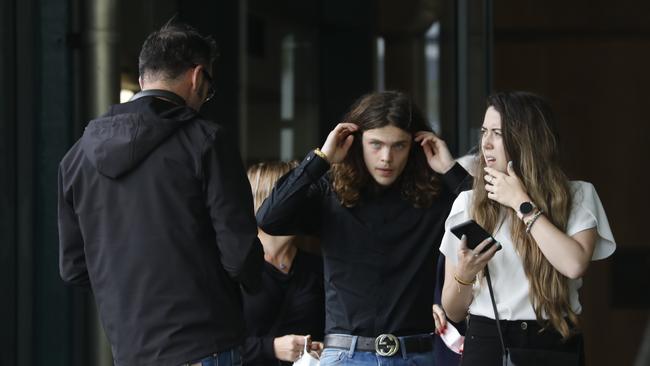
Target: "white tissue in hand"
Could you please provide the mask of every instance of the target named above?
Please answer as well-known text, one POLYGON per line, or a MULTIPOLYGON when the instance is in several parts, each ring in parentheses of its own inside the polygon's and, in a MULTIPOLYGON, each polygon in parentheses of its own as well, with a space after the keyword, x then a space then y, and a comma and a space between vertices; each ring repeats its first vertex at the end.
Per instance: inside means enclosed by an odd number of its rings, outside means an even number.
POLYGON ((308 350, 309 337, 305 336, 304 339, 304 346, 302 354, 300 358, 293 363, 293 366, 319 366, 320 364, 319 356, 316 352, 308 350))
POLYGON ((452 324, 448 322, 444 333, 439 334, 443 341, 449 349, 458 354, 461 354, 463 351, 464 338, 452 324))
POLYGON ((295 366, 319 366, 320 362, 318 358, 318 355, 314 352, 306 352, 296 361, 292 364, 295 366))

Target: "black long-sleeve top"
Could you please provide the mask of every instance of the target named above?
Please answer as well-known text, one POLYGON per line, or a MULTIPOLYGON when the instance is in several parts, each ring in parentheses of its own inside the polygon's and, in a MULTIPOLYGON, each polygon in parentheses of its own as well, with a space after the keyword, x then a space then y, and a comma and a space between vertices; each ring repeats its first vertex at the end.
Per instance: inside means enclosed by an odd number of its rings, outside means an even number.
POLYGON ((366 336, 376 336, 383 333, 406 335, 432 332, 435 327, 431 308, 434 300, 435 268, 439 244, 444 232, 444 223, 456 195, 455 191, 467 176, 467 172, 457 163, 442 178, 444 187, 429 208, 416 208, 401 196, 397 183, 378 194, 364 194, 356 207, 348 208, 342 206, 332 189, 327 174, 329 164, 311 151, 300 165, 279 180, 271 194, 259 209, 257 215, 258 225, 266 232, 272 235, 309 234, 320 237, 324 261, 324 278, 326 302, 326 334, 339 333, 366 336))
POLYGON ((60 163, 59 176, 59 213, 60 273, 63 280, 74 285, 91 286, 103 325, 111 344, 115 365, 175 365, 240 345, 245 336, 239 285, 251 288, 259 287, 263 256, 253 212, 252 194, 238 153, 225 137, 221 127, 204 119, 192 109, 152 97, 144 97, 131 102, 112 106, 106 115, 89 123, 82 138, 73 146, 60 163))
POLYGON ((289 273, 285 274, 277 270, 274 266, 266 262, 262 276, 262 291, 253 294, 243 291, 244 309, 244 314, 247 332, 247 337, 243 347, 243 360, 245 366, 278 366, 279 364, 290 365, 290 363, 277 360, 274 353, 273 342, 275 338, 290 334, 311 335, 311 340, 322 341, 324 329, 324 317, 323 263, 321 257, 302 251, 298 250, 289 273))

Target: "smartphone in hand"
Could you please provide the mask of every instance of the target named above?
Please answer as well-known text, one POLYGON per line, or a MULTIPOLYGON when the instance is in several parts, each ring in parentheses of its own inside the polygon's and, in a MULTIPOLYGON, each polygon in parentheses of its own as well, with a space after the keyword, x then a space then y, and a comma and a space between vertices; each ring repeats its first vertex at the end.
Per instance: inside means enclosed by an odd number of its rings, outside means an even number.
POLYGON ((472 219, 462 223, 455 226, 450 229, 453 234, 458 238, 461 239, 462 235, 465 235, 467 239, 467 246, 469 249, 473 249, 483 241, 486 239, 490 238, 491 242, 481 251, 484 252, 497 242, 484 228, 483 228, 472 219))

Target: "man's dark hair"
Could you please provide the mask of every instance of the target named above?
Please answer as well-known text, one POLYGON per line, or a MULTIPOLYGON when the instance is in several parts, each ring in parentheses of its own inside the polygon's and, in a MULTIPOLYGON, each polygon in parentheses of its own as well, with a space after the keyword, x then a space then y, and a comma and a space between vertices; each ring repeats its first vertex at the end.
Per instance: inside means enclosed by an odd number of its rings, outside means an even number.
MULTIPOLYGON (((353 123, 359 127, 349 151, 345 158, 341 163, 333 165, 331 172, 332 187, 342 204, 347 207, 354 207, 361 198, 362 191, 374 182, 368 170, 363 157, 362 136, 365 131, 391 125, 399 128, 413 136, 419 131, 432 131, 421 111, 406 94, 398 91, 386 91, 367 94, 358 99, 343 119, 344 122, 353 123)), ((412 142, 407 163, 401 175, 395 183, 399 185, 402 196, 412 203, 414 207, 429 207, 441 189, 441 181, 438 175, 432 171, 427 162, 426 157, 420 144, 412 142)))
POLYGON ((172 80, 188 69, 198 65, 202 65, 209 69, 214 61, 218 56, 218 48, 215 40, 210 36, 203 36, 194 28, 186 24, 173 22, 173 18, 160 29, 150 34, 143 44, 139 57, 139 71, 140 77, 153 76, 157 79, 163 79, 172 80))

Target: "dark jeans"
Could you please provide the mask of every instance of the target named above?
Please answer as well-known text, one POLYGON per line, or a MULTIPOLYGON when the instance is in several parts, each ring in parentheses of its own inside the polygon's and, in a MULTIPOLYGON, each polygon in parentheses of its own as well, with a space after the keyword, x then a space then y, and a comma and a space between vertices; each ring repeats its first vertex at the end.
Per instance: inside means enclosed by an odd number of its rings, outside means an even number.
MULTIPOLYGON (((569 352, 578 352, 580 356, 580 365, 584 365, 584 351, 582 334, 580 333, 563 342, 559 333, 553 329, 549 328, 540 333, 541 326, 535 320, 525 321, 501 321, 502 333, 506 347, 536 349, 569 352)), ((478 365, 483 366, 502 366, 502 350, 497 331, 495 320, 484 317, 471 315, 466 335, 461 365, 466 366, 478 365)))
POLYGON ((242 366, 242 361, 238 347, 233 349, 217 353, 212 355, 206 356, 200 359, 190 361, 180 366, 242 366))

